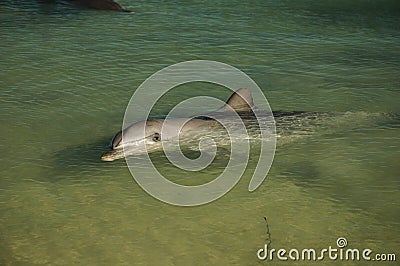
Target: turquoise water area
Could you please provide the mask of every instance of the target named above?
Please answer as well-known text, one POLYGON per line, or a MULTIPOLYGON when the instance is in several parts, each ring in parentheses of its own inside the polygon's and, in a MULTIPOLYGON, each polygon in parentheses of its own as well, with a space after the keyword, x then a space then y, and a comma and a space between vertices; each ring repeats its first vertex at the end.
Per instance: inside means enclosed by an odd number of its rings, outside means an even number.
MULTIPOLYGON (((0 135, 0 264, 9 265, 40 264, 63 265, 264 265, 268 262, 258 260, 256 253, 266 242, 266 224, 263 217, 268 217, 271 248, 335 248, 337 237, 346 237, 349 248, 370 249, 375 253, 398 253, 400 245, 399 117, 400 111, 400 9, 397 1, 140 1, 119 0, 122 6, 135 10, 135 14, 79 9, 59 1, 6 1, 0 5, 1 48, 0 53, 0 135), (278 142, 275 158, 267 180, 253 193, 247 192, 250 176, 248 172, 230 193, 209 205, 187 208, 168 205, 149 196, 134 181, 124 161, 102 162, 100 158, 113 134, 120 129, 126 105, 135 89, 154 72, 175 63, 196 59, 215 60, 237 67, 246 73, 261 87, 273 110, 349 113, 340 120, 316 129, 316 134, 300 136, 289 126, 278 142)), ((160 114, 168 111, 182 98, 199 94, 228 99, 229 92, 218 87, 193 84, 160 102, 160 114)), ((219 169, 214 168, 191 174, 190 179, 207 182, 219 169)), ((173 178, 175 169, 166 163, 157 166, 173 178)), ((367 262, 342 260, 341 264, 363 265, 367 262)), ((325 259, 321 264, 339 263, 325 259)), ((226 159, 216 164, 223 168, 226 159)))

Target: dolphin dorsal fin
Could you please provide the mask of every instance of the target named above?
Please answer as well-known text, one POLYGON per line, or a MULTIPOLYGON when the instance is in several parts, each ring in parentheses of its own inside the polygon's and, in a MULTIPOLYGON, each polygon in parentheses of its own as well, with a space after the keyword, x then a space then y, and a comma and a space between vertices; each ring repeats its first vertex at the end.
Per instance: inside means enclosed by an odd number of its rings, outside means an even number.
MULTIPOLYGON (((252 95, 250 90, 246 88, 241 88, 232 94, 228 100, 227 100, 226 104, 232 108, 236 111, 244 112, 247 111, 251 111, 252 107, 254 106, 253 99, 252 95)), ((226 106, 224 107, 226 110, 226 106)))

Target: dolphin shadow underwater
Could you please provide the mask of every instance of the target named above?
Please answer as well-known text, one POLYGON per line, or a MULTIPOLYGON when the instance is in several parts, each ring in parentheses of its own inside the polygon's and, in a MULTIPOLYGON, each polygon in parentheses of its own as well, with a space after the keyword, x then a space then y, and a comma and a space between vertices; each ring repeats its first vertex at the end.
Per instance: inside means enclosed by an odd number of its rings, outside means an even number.
MULTIPOLYGON (((98 154, 104 151, 107 146, 106 144, 107 140, 106 138, 102 138, 94 141, 81 144, 77 145, 72 145, 68 146, 63 149, 56 151, 52 156, 52 162, 51 166, 48 170, 51 172, 50 176, 52 176, 51 180, 54 181, 66 179, 71 180, 80 180, 81 178, 80 174, 86 171, 94 172, 100 169, 105 170, 104 165, 98 158, 98 154)), ((119 165, 126 166, 122 160, 121 162, 116 162, 116 164, 110 164, 110 166, 115 167, 119 165)))

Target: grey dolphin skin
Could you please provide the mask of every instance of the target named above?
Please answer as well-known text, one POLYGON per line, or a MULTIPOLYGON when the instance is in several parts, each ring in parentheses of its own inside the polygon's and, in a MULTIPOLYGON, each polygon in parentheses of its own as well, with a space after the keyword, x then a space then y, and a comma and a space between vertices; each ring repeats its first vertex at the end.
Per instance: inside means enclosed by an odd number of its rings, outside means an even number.
MULTIPOLYGON (((214 119, 208 119, 208 115, 203 115, 192 118, 183 118, 146 120, 137 122, 117 133, 113 138, 110 145, 111 150, 102 155, 101 159, 104 161, 113 161, 117 159, 124 158, 126 153, 135 152, 135 150, 139 152, 145 151, 150 152, 153 150, 161 148, 160 142, 166 140, 182 137, 194 131, 197 133, 202 130, 209 130, 219 125, 214 119), (163 134, 161 135, 161 129, 163 134)), ((250 90, 243 88, 233 93, 224 106, 220 109, 210 114, 227 114, 233 110, 239 113, 244 113, 251 112, 253 105, 253 99, 250 90)))
POLYGON ((280 138, 280 143, 284 143, 289 142, 295 139, 317 133, 320 128, 323 133, 333 132, 347 128, 352 128, 358 125, 373 122, 375 118, 382 118, 382 113, 373 114, 369 114, 361 112, 347 113, 318 112, 300 111, 272 111, 273 118, 271 121, 271 113, 266 110, 257 109, 254 105, 253 98, 249 89, 245 88, 241 88, 232 94, 223 107, 212 112, 187 118, 178 118, 156 119, 145 120, 134 123, 116 134, 113 138, 110 145, 111 150, 103 154, 101 158, 104 161, 113 161, 131 155, 138 155, 155 151, 160 150, 164 148, 173 146, 176 140, 183 139, 183 143, 187 144, 199 137, 211 134, 219 140, 221 145, 226 144, 226 139, 224 134, 220 135, 221 129, 221 124, 213 118, 226 122, 231 122, 233 117, 237 114, 246 126, 249 127, 250 138, 257 139, 257 126, 254 122, 270 124, 275 122, 277 130, 276 137, 280 138), (253 113, 257 111, 257 117, 253 113))
POLYGON ((119 3, 112 1, 114 0, 67 0, 67 1, 76 5, 80 7, 102 10, 112 10, 124 12, 132 12, 132 11, 125 9, 118 4, 119 3))
POLYGON ((167 141, 174 138, 183 137, 190 132, 197 129, 206 128, 210 128, 214 122, 201 119, 194 119, 187 121, 187 119, 169 119, 168 120, 160 119, 141 121, 136 123, 117 133, 112 140, 110 145, 112 150, 102 155, 101 159, 104 161, 112 161, 125 157, 126 153, 131 154, 139 154, 145 152, 150 152, 162 148, 161 143, 161 130, 163 133, 162 140, 167 141), (181 128, 180 128, 182 124, 185 125, 181 128), (143 127, 144 129, 144 135, 143 132, 143 127))

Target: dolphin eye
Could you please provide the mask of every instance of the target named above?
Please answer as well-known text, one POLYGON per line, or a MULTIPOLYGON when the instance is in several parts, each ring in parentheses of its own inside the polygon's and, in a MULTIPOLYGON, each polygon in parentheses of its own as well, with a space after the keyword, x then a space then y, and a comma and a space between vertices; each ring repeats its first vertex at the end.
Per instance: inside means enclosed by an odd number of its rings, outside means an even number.
POLYGON ((155 142, 157 142, 161 140, 161 137, 159 133, 154 133, 152 140, 155 142))

